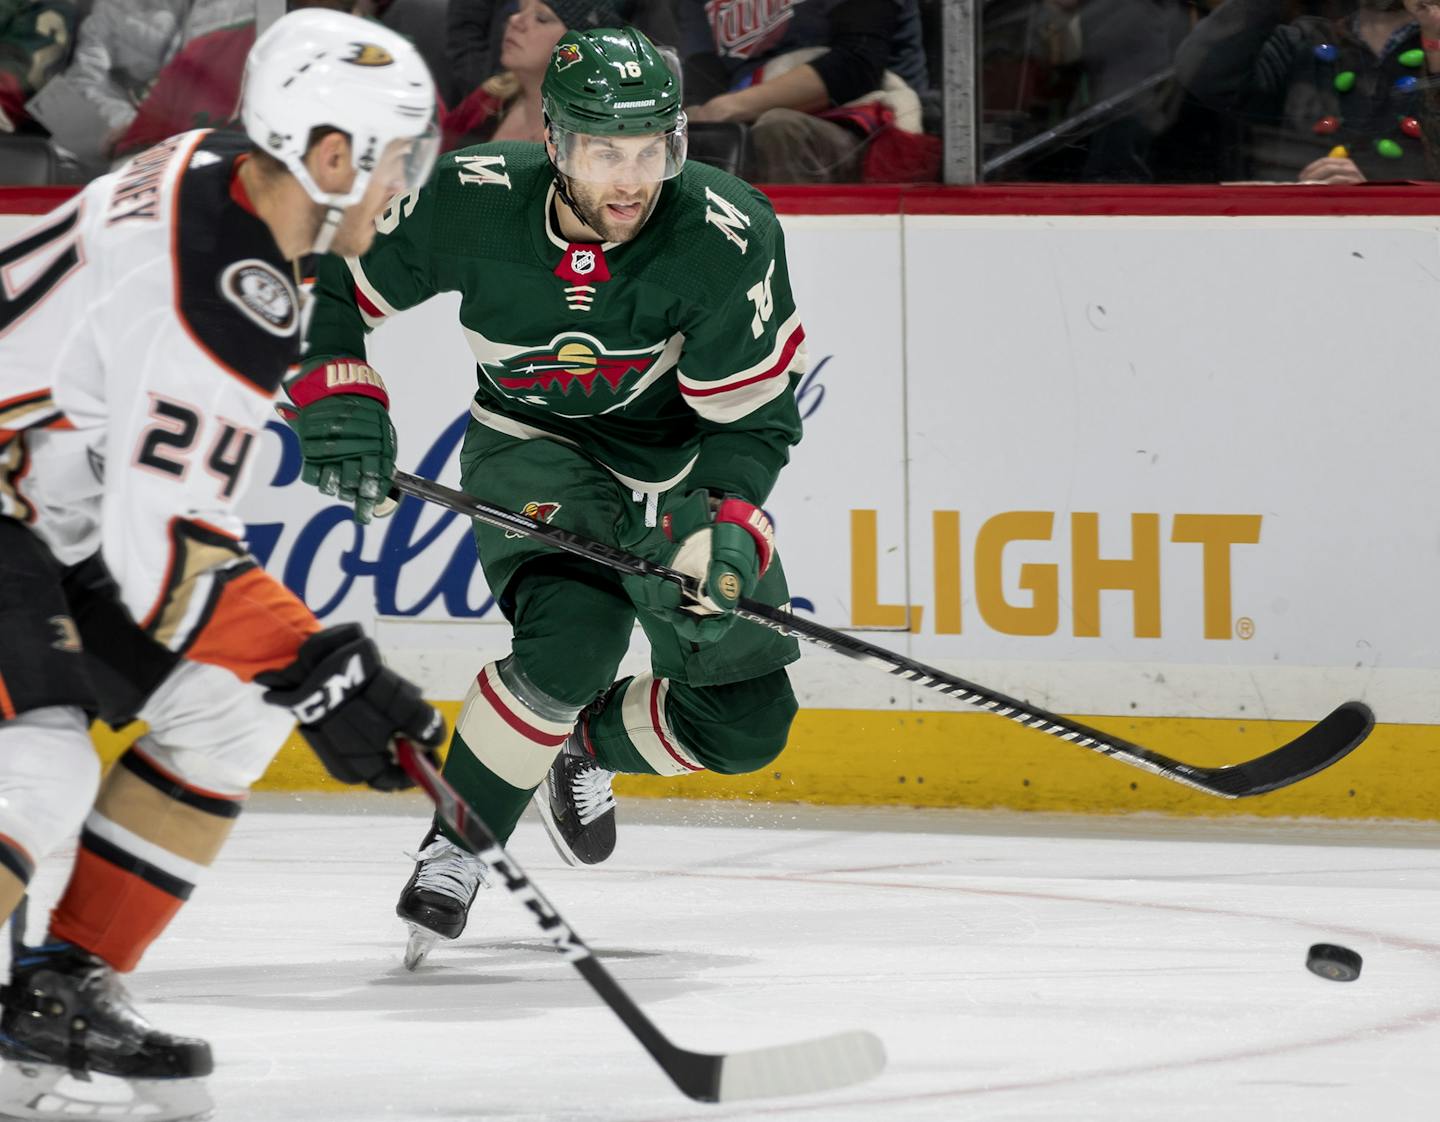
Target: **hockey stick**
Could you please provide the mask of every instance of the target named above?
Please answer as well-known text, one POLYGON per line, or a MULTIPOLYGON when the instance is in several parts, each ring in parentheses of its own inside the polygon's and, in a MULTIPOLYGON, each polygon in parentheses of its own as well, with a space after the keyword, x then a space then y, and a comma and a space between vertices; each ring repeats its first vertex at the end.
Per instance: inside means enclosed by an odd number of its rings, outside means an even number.
MULTIPOLYGON (((1294 739, 1259 757, 1230 766, 1204 767, 1183 763, 1124 739, 1048 711, 787 612, 743 597, 734 613, 741 618, 801 638, 855 660, 885 668, 891 674, 956 697, 969 704, 1175 782, 1227 799, 1253 796, 1291 785, 1336 763, 1364 741, 1374 726, 1374 715, 1362 701, 1344 703, 1294 739)), ((656 577, 679 585, 691 597, 697 593, 693 577, 627 552, 490 504, 429 480, 399 471, 395 472, 396 489, 495 527, 543 541, 551 546, 629 574, 656 577)))
POLYGON ((637 1005, 504 848, 480 818, 421 752, 403 738, 395 739, 399 763, 432 800, 441 819, 502 878, 505 887, 529 909, 548 938, 641 1043, 678 1089, 691 1098, 705 1103, 826 1091, 870 1079, 882 1072, 886 1059, 882 1042, 869 1031, 853 1031, 797 1043, 722 1054, 691 1052, 672 1043, 637 1005))

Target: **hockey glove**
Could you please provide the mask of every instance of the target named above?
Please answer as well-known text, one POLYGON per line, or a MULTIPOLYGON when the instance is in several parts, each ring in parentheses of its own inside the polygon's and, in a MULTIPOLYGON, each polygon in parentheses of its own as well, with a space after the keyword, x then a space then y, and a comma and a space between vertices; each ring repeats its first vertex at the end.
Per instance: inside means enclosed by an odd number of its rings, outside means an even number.
POLYGON ((321 493, 354 504, 355 519, 362 524, 391 513, 397 504, 388 497, 393 483, 396 455, 396 433, 388 413, 388 396, 378 373, 359 360, 336 360, 316 367, 285 387, 296 408, 280 410, 299 438, 303 461, 302 482, 317 487, 321 493))
POLYGON ((691 493, 661 519, 666 538, 678 544, 665 563, 698 581, 699 599, 690 599, 672 582, 648 582, 653 597, 650 606, 670 618, 680 636, 696 642, 715 642, 734 622, 733 610, 742 597, 751 595, 773 556, 773 528, 764 511, 739 498, 713 496, 704 490, 691 493))
POLYGON ((381 664, 379 651, 358 625, 347 624, 315 633, 302 645, 295 662, 282 670, 262 672, 255 680, 267 689, 263 700, 292 710, 300 726, 300 731, 332 776, 347 784, 363 783, 382 791, 403 790, 413 783, 401 768, 390 744, 393 737, 401 734, 417 744, 439 766, 435 751, 444 740, 445 725, 440 713, 423 700, 417 687, 381 664))

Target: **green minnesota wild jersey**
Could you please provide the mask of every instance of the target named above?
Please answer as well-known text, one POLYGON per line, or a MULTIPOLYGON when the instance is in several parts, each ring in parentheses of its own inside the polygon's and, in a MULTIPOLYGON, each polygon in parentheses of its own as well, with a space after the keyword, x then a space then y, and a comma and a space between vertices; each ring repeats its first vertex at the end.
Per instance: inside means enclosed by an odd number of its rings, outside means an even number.
MULTIPOLYGON (((791 294, 781 228, 765 196, 736 178, 702 164, 687 163, 680 175, 664 184, 655 210, 636 238, 625 244, 568 243, 554 220, 554 183, 543 145, 498 141, 448 153, 424 188, 395 198, 377 222, 380 234, 363 258, 324 258, 319 268, 303 369, 337 358, 364 358, 365 334, 391 316, 440 292, 461 293, 460 324, 476 360, 478 387, 470 411, 476 422, 519 438, 548 437, 575 444, 632 489, 650 492, 707 487, 763 503, 802 429, 792 387, 805 368, 804 333, 791 294)), ((405 372, 383 371, 394 392, 403 392, 405 372)))

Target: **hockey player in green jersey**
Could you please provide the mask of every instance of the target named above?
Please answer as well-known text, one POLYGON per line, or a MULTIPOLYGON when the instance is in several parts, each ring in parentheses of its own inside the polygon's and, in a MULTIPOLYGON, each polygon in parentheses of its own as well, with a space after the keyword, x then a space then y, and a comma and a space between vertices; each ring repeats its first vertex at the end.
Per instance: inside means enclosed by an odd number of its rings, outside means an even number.
MULTIPOLYGON (((703 599, 684 603, 673 584, 634 578, 477 523, 474 533, 485 576, 513 630, 511 654, 480 669, 458 718, 444 772, 503 841, 533 794, 552 841, 570 864, 598 864, 616 844, 611 774, 743 773, 766 767, 783 748, 797 705, 784 667, 799 656, 794 639, 735 621, 731 609, 742 595, 781 605, 789 598, 763 505, 802 430, 792 387, 805 368, 804 334, 791 294, 781 229, 764 196, 733 176, 685 160, 686 134, 677 81, 651 43, 634 29, 570 31, 558 42, 542 87, 547 143, 492 142, 448 154, 424 188, 393 200, 365 257, 322 262, 302 373, 289 385, 308 482, 353 504, 360 522, 383 513, 396 460, 385 383, 365 362, 366 331, 443 290, 460 292, 460 324, 476 358, 478 385, 461 454, 463 488, 478 497, 660 561, 700 578, 703 599), (651 672, 615 680, 637 618, 651 646, 651 672)), ((433 827, 396 909, 413 930, 406 963, 413 967, 437 939, 459 936, 485 868, 433 827)), ((385 372, 402 387, 414 371, 385 372)))

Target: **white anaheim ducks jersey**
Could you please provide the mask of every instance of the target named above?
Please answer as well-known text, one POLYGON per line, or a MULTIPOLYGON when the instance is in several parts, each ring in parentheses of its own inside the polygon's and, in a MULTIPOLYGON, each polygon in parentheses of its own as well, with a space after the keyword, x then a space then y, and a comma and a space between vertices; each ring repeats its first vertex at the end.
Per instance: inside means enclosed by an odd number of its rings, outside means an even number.
POLYGON ((101 553, 133 618, 170 649, 247 674, 239 648, 266 626, 264 612, 225 595, 243 586, 305 633, 317 626, 302 605, 258 569, 241 542, 242 524, 233 512, 283 375, 299 354, 299 309, 287 262, 241 190, 234 168, 250 144, 244 136, 199 130, 171 138, 100 179, 0 251, 0 514, 29 524, 64 566, 101 553), (219 616, 234 613, 223 638, 202 638, 219 616))

